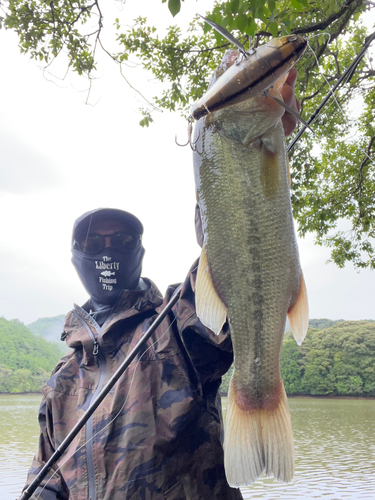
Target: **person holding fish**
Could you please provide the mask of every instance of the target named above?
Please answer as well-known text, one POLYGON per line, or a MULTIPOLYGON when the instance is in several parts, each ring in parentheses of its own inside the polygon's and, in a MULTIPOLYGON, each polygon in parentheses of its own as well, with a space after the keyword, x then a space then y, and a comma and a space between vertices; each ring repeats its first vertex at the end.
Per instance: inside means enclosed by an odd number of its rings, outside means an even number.
MULTIPOLYGON (((235 322, 231 317, 230 305, 218 332, 214 331, 218 321, 207 327, 207 311, 195 294, 199 292, 196 261, 192 267, 182 287, 179 300, 148 341, 142 352, 122 376, 31 498, 47 500, 141 500, 184 500, 242 499, 237 480, 232 481, 224 467, 223 430, 219 389, 222 375, 227 372, 233 361, 232 329, 235 322), (199 318, 196 311, 196 301, 200 308, 199 318)), ((96 209, 82 215, 74 224, 72 243, 72 262, 90 298, 82 307, 77 306, 67 315, 62 338, 72 350, 59 361, 44 389, 39 418, 41 432, 38 449, 28 475, 27 486, 33 480, 54 451, 73 427, 169 299, 177 286, 169 287, 164 298, 151 280, 140 277, 144 250, 142 243, 143 225, 134 215, 118 209, 96 209)), ((279 92, 285 103, 298 113, 301 109, 294 92, 297 71, 291 68, 279 92)), ((285 135, 289 135, 296 127, 296 117, 282 110, 280 116, 285 135)), ((197 216, 197 239, 207 250, 207 238, 202 232, 201 218, 197 216)), ((258 468, 271 472, 271 465, 258 464, 258 468)), ((197 152, 206 137, 204 132, 197 144, 197 152)), ((207 213, 204 208, 202 215, 204 233, 207 213)), ((255 480, 251 472, 250 481, 255 480)))

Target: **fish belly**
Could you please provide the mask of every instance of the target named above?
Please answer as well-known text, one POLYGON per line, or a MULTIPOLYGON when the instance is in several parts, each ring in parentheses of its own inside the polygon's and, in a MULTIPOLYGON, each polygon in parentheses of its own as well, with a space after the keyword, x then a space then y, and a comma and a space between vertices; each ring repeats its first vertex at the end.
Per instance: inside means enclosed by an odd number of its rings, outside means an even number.
MULTIPOLYGON (((196 183, 205 240, 204 245, 209 271, 215 291, 226 308, 234 350, 234 373, 230 385, 224 442, 226 475, 230 486, 241 486, 250 484, 265 471, 283 482, 291 481, 294 471, 293 441, 290 415, 280 372, 280 356, 287 312, 297 300, 300 288, 301 274, 291 208, 284 136, 280 119, 268 127, 263 116, 255 113, 251 121, 246 114, 243 118, 252 129, 252 134, 242 132, 241 124, 226 127, 221 121, 201 123, 195 157, 196 183)), ((238 115, 233 123, 238 123, 238 115)))

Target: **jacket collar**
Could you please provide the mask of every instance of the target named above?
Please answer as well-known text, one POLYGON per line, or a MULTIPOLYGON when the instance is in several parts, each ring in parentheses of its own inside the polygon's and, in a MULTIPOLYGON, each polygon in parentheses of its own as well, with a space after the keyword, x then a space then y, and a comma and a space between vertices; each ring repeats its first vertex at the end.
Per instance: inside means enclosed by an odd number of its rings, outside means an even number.
POLYGON ((62 335, 62 340, 66 340, 68 347, 73 348, 81 346, 85 349, 85 344, 92 345, 93 338, 97 339, 100 344, 100 338, 117 322, 158 307, 162 304, 163 300, 161 293, 153 282, 147 278, 143 278, 145 288, 138 290, 125 290, 114 306, 112 311, 107 319, 101 328, 85 309, 85 305, 82 307, 75 305, 73 310, 67 314, 64 327, 64 332, 62 335))

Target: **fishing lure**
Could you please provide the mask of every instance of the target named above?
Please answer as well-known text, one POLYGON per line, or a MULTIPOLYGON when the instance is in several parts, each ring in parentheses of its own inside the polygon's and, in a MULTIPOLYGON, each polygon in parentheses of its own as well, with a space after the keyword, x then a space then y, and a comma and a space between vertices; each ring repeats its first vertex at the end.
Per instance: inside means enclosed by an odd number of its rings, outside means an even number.
POLYGON ((258 95, 264 94, 269 95, 307 127, 309 126, 300 116, 300 115, 281 100, 269 94, 268 91, 276 81, 289 72, 305 51, 307 46, 307 40, 303 37, 296 35, 290 35, 273 39, 256 49, 247 52, 241 43, 226 30, 212 21, 201 16, 205 21, 237 47, 240 52, 238 59, 222 76, 218 78, 201 99, 196 102, 191 109, 191 117, 197 120, 210 113, 247 100, 258 95))

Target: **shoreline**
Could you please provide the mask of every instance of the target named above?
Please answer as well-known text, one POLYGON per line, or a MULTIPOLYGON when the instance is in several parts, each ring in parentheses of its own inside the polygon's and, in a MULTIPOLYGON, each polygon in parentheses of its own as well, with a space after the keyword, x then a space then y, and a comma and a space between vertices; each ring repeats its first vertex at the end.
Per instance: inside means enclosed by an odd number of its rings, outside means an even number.
POLYGON ((0 396, 3 395, 17 396, 22 395, 43 395, 42 391, 37 391, 39 392, 20 392, 14 393, 4 392, 0 392, 0 396))
POLYGON ((294 399, 298 399, 298 398, 302 399, 306 398, 307 399, 345 399, 366 400, 375 400, 375 396, 361 396, 339 395, 301 395, 298 394, 294 395, 287 395, 287 398, 294 399))

